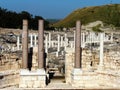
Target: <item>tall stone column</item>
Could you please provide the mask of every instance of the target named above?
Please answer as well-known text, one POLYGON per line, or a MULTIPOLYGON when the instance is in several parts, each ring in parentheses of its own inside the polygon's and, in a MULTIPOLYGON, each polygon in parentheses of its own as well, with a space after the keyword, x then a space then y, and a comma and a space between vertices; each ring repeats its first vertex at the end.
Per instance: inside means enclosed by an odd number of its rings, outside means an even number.
POLYGON ((46 34, 45 39, 45 52, 48 53, 48 36, 46 34))
POLYGON ((111 42, 113 42, 113 31, 111 34, 111 42))
POLYGON ((75 47, 75 30, 74 32, 74 49, 75 47))
POLYGON ((63 36, 61 36, 61 48, 63 45, 63 36))
POLYGON ((51 46, 51 33, 49 31, 49 49, 51 46))
POLYGON ((35 33, 34 38, 34 45, 37 46, 37 35, 35 33))
POLYGON ((100 58, 99 65, 98 69, 101 70, 103 69, 104 65, 104 61, 103 60, 104 56, 103 52, 104 54, 104 45, 103 47, 104 43, 104 34, 102 33, 100 33, 100 58))
POLYGON ((75 47, 75 66, 73 67, 77 68, 81 68, 82 67, 81 62, 81 23, 82 22, 78 21, 76 23, 76 34, 75 47))
POLYGON ((17 36, 17 50, 20 50, 20 36, 17 36))
POLYGON ((44 27, 44 21, 43 20, 39 20, 38 33, 38 68, 40 69, 44 68, 44 29, 43 31, 44 27))
POLYGON ((68 44, 67 39, 67 34, 65 32, 64 44, 64 45, 65 51, 68 44))
POLYGON ((60 35, 58 33, 58 38, 57 45, 57 49, 56 56, 58 57, 59 56, 60 46, 60 35))
POLYGON ((33 47, 33 35, 31 33, 30 38, 30 47, 33 47))
POLYGON ((22 63, 22 67, 23 69, 27 69, 28 64, 27 66, 28 58, 28 21, 27 20, 23 20, 23 27, 22 40, 22 52, 23 50, 22 55, 22 61, 23 59, 22 63))
POLYGON ((60 50, 60 35, 58 35, 58 41, 57 48, 57 52, 61 51, 60 50))
POLYGON ((83 38, 82 43, 83 49, 85 46, 85 32, 81 33, 83 34, 83 38))
POLYGON ((76 35, 75 39, 76 37, 75 44, 75 57, 74 64, 74 68, 71 73, 71 79, 72 77, 71 82, 72 86, 78 87, 82 87, 84 85, 83 82, 83 75, 82 77, 83 73, 83 72, 81 68, 82 68, 82 64, 81 61, 82 63, 81 59, 82 55, 81 54, 81 23, 82 22, 78 21, 76 23, 76 35))

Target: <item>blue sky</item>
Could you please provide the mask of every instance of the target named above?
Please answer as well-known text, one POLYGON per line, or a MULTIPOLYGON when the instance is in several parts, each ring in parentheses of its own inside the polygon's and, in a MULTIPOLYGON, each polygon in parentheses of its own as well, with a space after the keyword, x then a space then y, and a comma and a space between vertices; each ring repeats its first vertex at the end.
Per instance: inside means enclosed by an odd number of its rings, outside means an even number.
POLYGON ((32 14, 35 15, 39 15, 43 17, 44 18, 57 18, 55 19, 61 18, 61 19, 65 17, 73 11, 79 8, 81 8, 91 6, 95 6, 108 4, 112 3, 113 4, 120 4, 120 0, 0 0, 0 7, 5 8, 9 10, 16 11, 16 12, 27 11, 32 14))

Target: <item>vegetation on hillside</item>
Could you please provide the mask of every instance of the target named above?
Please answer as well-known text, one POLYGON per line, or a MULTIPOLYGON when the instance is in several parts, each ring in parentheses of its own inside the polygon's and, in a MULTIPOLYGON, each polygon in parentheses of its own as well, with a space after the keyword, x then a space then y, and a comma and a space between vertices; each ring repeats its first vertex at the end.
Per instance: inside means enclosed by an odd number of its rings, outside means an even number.
POLYGON ((91 22, 98 21, 96 20, 102 21, 107 24, 109 24, 107 25, 111 24, 117 27, 120 27, 120 4, 113 4, 109 5, 97 6, 91 7, 87 7, 80 9, 76 10, 69 15, 64 19, 53 25, 55 27, 73 27, 75 26, 75 22, 78 20, 81 20, 82 24, 84 24, 84 25, 89 23, 91 22))
MULTIPOLYGON (((22 28, 22 23, 23 19, 25 19, 29 20, 29 29, 32 29, 37 30, 38 28, 38 21, 39 19, 43 19, 44 20, 41 16, 36 16, 32 17, 34 16, 32 15, 28 12, 27 11, 23 11, 19 13, 13 12, 14 11, 9 11, 6 9, 0 8, 0 27, 7 28, 22 28)), ((45 24, 44 22, 45 26, 45 29, 49 29, 49 22, 45 20, 45 24)))

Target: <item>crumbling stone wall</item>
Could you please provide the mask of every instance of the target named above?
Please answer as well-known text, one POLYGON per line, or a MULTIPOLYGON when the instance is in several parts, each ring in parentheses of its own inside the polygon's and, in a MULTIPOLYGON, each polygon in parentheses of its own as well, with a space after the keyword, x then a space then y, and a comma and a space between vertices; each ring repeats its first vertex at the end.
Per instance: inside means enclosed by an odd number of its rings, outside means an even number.
POLYGON ((114 51, 110 50, 112 51, 106 52, 104 54, 104 63, 105 69, 108 69, 120 71, 120 51, 114 51))
POLYGON ((0 88, 4 88, 12 86, 16 86, 15 87, 19 85, 19 81, 20 77, 19 75, 19 71, 21 67, 21 61, 23 61, 18 59, 18 56, 15 55, 17 54, 9 53, 5 53, 7 54, 3 54, 1 58, 0 67, 0 88))
POLYGON ((19 70, 7 70, 5 71, 1 71, 0 74, 0 88, 4 88, 8 87, 13 86, 17 87, 19 85, 19 81, 20 77, 19 74, 19 70))

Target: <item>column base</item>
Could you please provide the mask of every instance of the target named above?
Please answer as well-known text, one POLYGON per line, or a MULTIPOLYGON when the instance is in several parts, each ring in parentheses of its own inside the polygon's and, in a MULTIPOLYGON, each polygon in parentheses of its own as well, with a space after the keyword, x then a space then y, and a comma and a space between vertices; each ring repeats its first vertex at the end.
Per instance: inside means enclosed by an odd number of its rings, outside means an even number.
POLYGON ((77 68, 73 69, 71 76, 71 83, 73 87, 82 87, 83 85, 82 76, 83 72, 80 68, 77 68))
POLYGON ((20 72, 20 79, 19 88, 44 88, 46 85, 46 74, 44 69, 38 69, 35 71, 30 71, 26 69, 21 69, 20 72))
POLYGON ((95 72, 85 71, 84 71, 80 69, 74 69, 72 72, 71 77, 72 75, 71 84, 73 87, 82 88, 94 88, 99 87, 98 81, 98 77, 96 73, 95 72))
POLYGON ((97 70, 99 71, 103 71, 104 69, 104 65, 99 65, 97 70))

